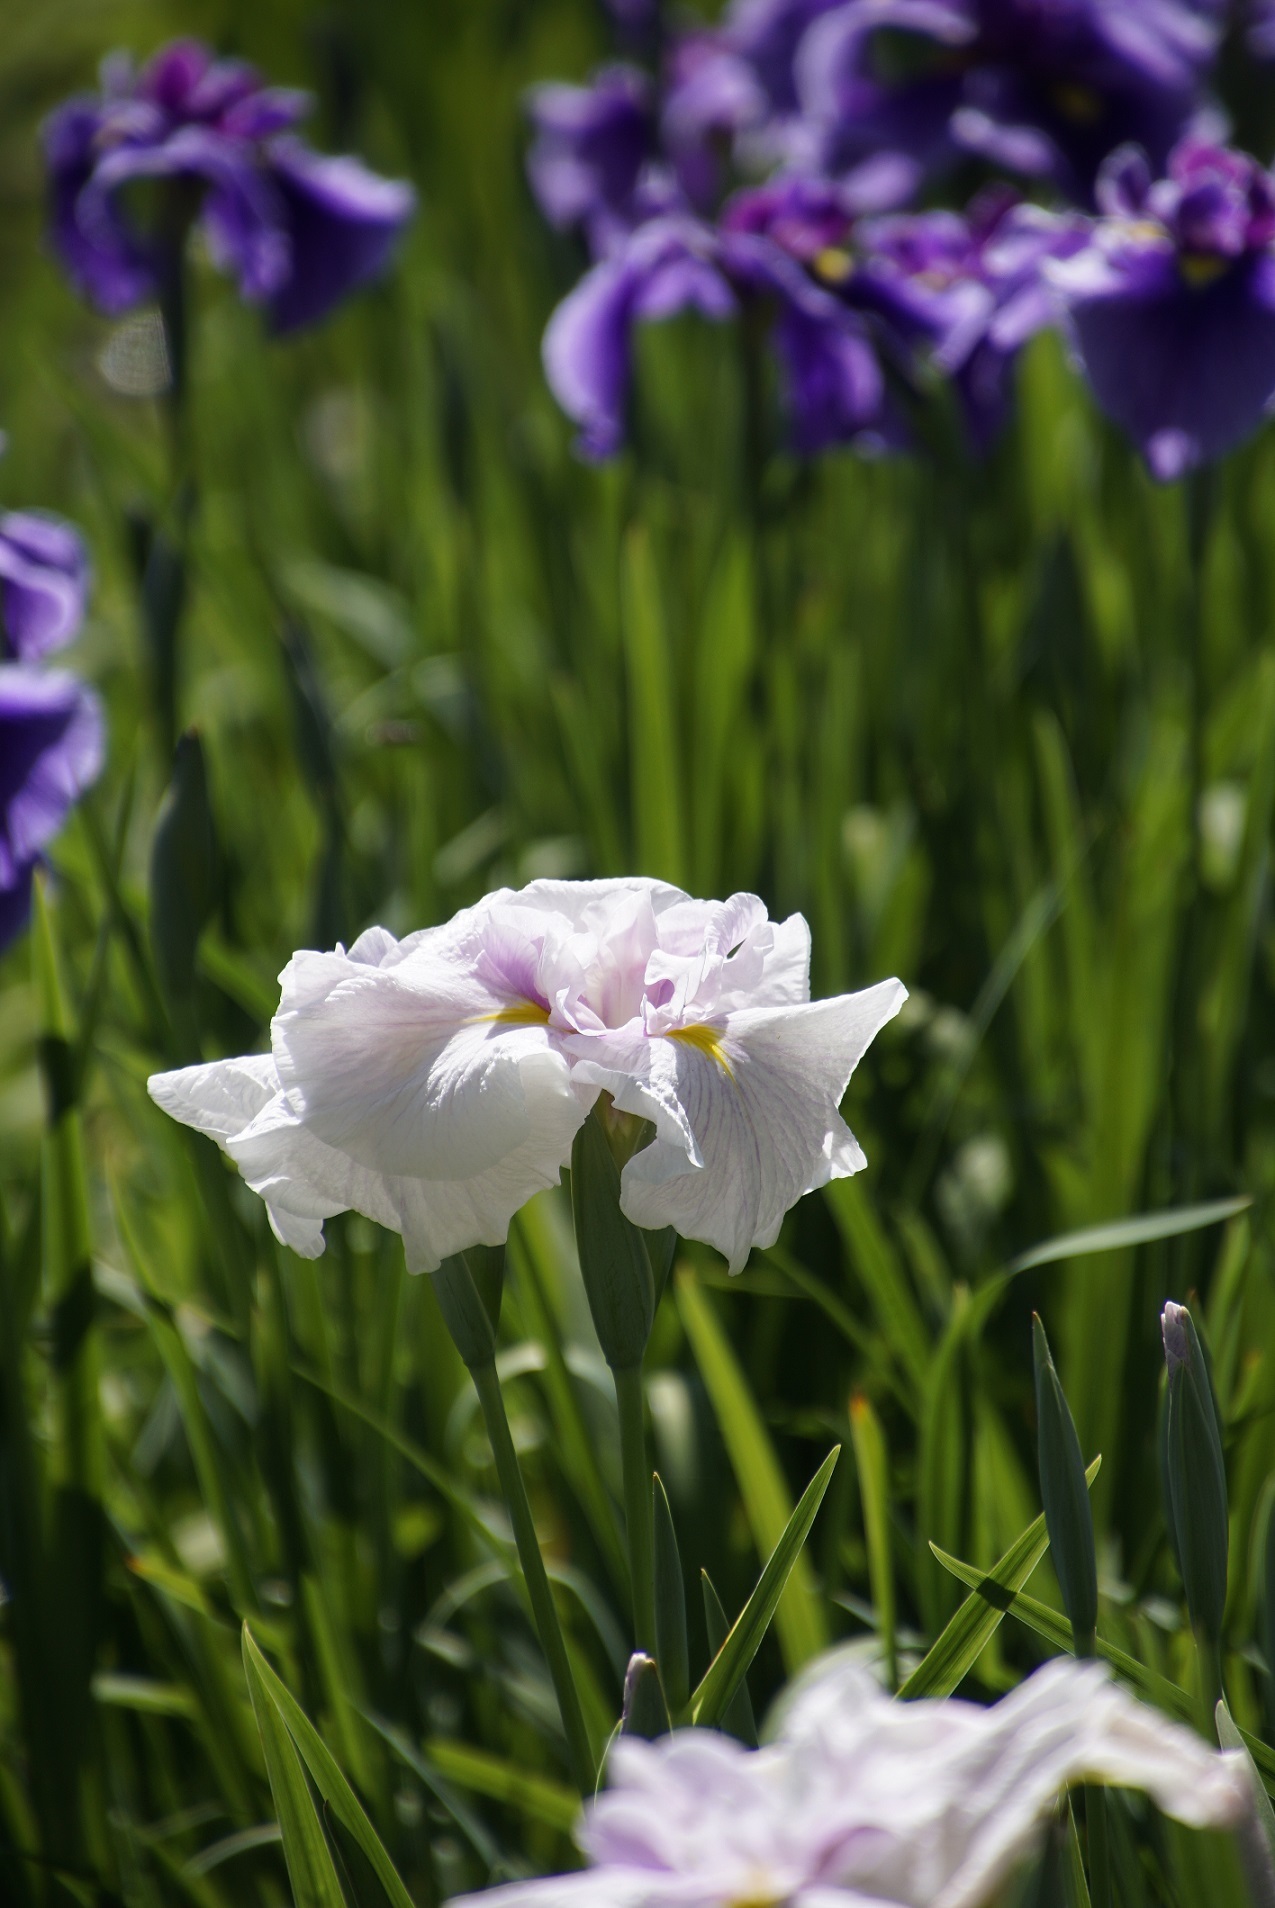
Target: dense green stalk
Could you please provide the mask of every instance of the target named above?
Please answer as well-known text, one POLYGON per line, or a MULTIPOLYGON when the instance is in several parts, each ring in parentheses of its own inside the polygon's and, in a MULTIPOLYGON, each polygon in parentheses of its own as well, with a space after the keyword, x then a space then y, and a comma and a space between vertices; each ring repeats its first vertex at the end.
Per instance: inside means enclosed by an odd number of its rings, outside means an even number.
POLYGON ((654 1656, 656 1649, 653 1531, 651 1493, 652 1470, 646 1453, 642 1375, 640 1365, 613 1371, 618 1406, 636 1647, 654 1656))
POLYGON ((1106 1792, 1101 1788, 1093 1785, 1087 1792, 1086 1805, 1090 1870, 1090 1885, 1092 1908, 1113 1908, 1109 1829, 1106 1792))
POLYGON ((591 1793, 596 1783, 596 1766, 581 1706, 508 1423, 494 1359, 471 1367, 503 1494, 510 1515, 533 1614, 552 1679, 566 1737, 575 1781, 585 1795, 591 1793))

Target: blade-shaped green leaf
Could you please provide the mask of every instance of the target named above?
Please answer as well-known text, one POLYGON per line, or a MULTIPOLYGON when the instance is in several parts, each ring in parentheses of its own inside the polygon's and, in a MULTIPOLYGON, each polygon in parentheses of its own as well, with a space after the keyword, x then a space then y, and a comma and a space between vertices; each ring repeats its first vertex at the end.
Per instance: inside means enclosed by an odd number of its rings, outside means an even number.
POLYGON ((375 1832, 360 1802, 312 1723, 262 1655, 246 1625, 243 1632, 244 1662, 250 1666, 250 1686, 260 1722, 258 1692, 274 1709, 325 1801, 364 1853, 395 1908, 413 1908, 412 1899, 375 1832))
POLYGON ((1083 1256, 1124 1249, 1177 1236, 1226 1221, 1252 1205, 1251 1195, 1241 1195, 1139 1216, 1079 1230, 1045 1241, 1012 1260, 1007 1270, 1015 1274, 1048 1264, 1083 1256))
MULTIPOLYGON (((959 1685, 999 1626, 1005 1612, 992 1597, 995 1590, 1012 1593, 1022 1588, 1049 1547, 1043 1513, 1020 1536, 992 1569, 981 1577, 978 1589, 966 1598, 918 1667, 900 1688, 901 1698, 948 1695, 959 1685)), ((1100 1456, 1085 1471, 1090 1486, 1101 1466, 1100 1456)))
POLYGON ((1275 1862, 1275 1810, 1246 1736, 1234 1722, 1224 1698, 1219 1698, 1215 1708, 1215 1721, 1219 1744, 1224 1749, 1236 1749, 1243 1753, 1251 1771, 1256 1811, 1271 1860, 1275 1862))
POLYGON ((806 1489, 747 1602, 690 1701, 689 1719, 698 1726, 717 1725, 760 1645, 815 1518, 840 1453, 840 1445, 831 1450, 806 1489))
POLYGON ((251 1702, 262 1740, 270 1786, 281 1831, 284 1853, 296 1908, 346 1908, 345 1899, 315 1804, 288 1730, 263 1678, 264 1661, 244 1624, 243 1657, 251 1702))
POLYGON ((849 1403, 852 1440, 857 1465, 870 1579, 890 1686, 894 1688, 898 1683, 894 1585, 889 1529, 889 1487, 887 1453, 881 1425, 866 1395, 857 1392, 849 1403))
MULTIPOLYGON (((760 1559, 774 1552, 791 1521, 792 1513, 788 1491, 774 1448, 747 1381, 713 1309, 693 1276, 683 1267, 675 1280, 678 1306, 725 1443, 760 1559)), ((787 1670, 792 1673, 827 1645, 826 1619, 804 1559, 796 1558, 774 1621, 787 1670)))
POLYGON ((511 1761, 463 1742, 432 1738, 424 1744, 424 1755, 443 1777, 460 1787, 500 1802, 522 1814, 568 1834, 573 1830, 580 1814, 580 1798, 570 1787, 529 1771, 511 1761))

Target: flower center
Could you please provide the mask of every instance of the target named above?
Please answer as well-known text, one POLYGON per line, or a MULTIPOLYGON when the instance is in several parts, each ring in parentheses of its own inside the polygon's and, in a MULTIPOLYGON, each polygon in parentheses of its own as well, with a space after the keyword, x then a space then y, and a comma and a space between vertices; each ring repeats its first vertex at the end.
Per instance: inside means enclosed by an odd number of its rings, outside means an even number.
POLYGON ((844 283, 853 275, 854 263, 849 253, 842 248, 829 246, 818 252, 812 262, 815 275, 827 283, 835 285, 844 283))
POLYGON ((491 1014, 478 1017, 480 1024, 547 1025, 550 1019, 549 1009, 535 1001, 525 1001, 501 1009, 491 1014))
MULTIPOLYGON (((714 1060, 729 1079, 734 1079, 733 1071, 721 1042, 719 1030, 705 1024, 699 1023, 669 1030, 666 1037, 690 1045, 714 1060)), ((760 1901, 733 1904, 731 1908, 768 1908, 768 1897, 766 1904, 760 1901)))
POLYGON ((1199 289, 1213 283, 1225 272, 1232 260, 1211 253, 1181 253, 1178 261, 1181 274, 1188 284, 1199 289))

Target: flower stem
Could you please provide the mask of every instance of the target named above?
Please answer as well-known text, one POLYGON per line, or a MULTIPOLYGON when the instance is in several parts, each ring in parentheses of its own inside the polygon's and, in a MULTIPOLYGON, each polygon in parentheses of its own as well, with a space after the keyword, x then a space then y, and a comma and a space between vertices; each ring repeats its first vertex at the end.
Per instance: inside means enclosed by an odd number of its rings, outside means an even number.
POLYGON ((1202 1721, 1202 1730, 1208 1740, 1212 1741, 1214 1736, 1214 1716, 1218 1701, 1225 1696, 1221 1648, 1219 1642, 1197 1628, 1196 1634, 1202 1721))
POLYGON ((640 1365, 612 1369, 618 1406, 635 1637, 637 1648, 651 1655, 656 1655, 652 1489, 652 1470, 647 1456, 644 1427, 642 1371, 640 1365))
POLYGON ((1091 1899, 1094 1908, 1112 1908, 1110 1848, 1106 1792, 1101 1786, 1091 1785, 1086 1792, 1086 1816, 1088 1836, 1091 1899))
POLYGON ((514 1446, 493 1359, 469 1367, 478 1395, 503 1494, 513 1525, 515 1538, 534 1618, 555 1690, 576 1783, 584 1795, 591 1795, 596 1785, 596 1765, 514 1446))

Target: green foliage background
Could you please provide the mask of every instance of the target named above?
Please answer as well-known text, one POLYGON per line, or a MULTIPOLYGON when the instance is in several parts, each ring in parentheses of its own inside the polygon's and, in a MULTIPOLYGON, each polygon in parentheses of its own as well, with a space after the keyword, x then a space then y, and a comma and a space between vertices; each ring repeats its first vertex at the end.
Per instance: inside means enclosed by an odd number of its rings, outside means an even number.
MULTIPOLYGON (((932 452, 904 462, 788 461, 744 339, 688 322, 642 338, 635 452, 602 471, 579 465, 538 370, 539 334, 580 259, 538 221, 522 179, 521 90, 539 77, 581 74, 606 48, 589 0, 378 0, 374 7, 6 0, 0 11, 0 498, 73 516, 92 540, 98 586, 76 662, 109 705, 110 767, 57 847, 50 913, 64 996, 30 938, 0 963, 0 1900, 228 1904, 289 1898, 240 1652, 242 1617, 317 1722, 418 1902, 567 1860, 575 1805, 542 1658, 508 1578, 509 1535, 475 1401, 425 1281, 406 1277, 398 1241, 349 1218, 314 1266, 286 1255, 217 1153, 150 1106, 143 1082, 156 1066, 259 1044, 293 948, 436 921, 502 881, 640 870, 718 896, 744 886, 811 920, 817 993, 900 974, 913 999, 868 1055, 847 1104, 870 1170, 807 1201, 738 1282, 691 1248, 660 1311, 650 1362, 650 1423, 691 1591, 693 1676, 707 1661, 697 1578, 705 1565, 733 1615, 826 1450, 847 1449, 751 1680, 757 1706, 820 1645, 885 1630, 893 1603, 905 1665, 936 1635, 963 1595, 926 1543, 987 1567, 1037 1515, 1029 1313, 1045 1316, 1095 1483, 1104 1636, 1190 1693, 1195 1660, 1159 1506, 1155 1432, 1161 1301, 1199 1290, 1226 1427, 1232 1510, 1227 1685, 1238 1722, 1268 1733, 1263 1538, 1275 1448, 1275 1273, 1268 1214, 1275 1169, 1275 956, 1268 874, 1275 781, 1275 440, 1267 433, 1193 496, 1152 487, 1045 340, 1025 360, 1015 425, 988 465, 965 463, 938 405, 932 452), (423 204, 398 270, 315 335, 273 346, 224 281, 199 270, 186 490, 158 406, 113 389, 147 346, 79 306, 42 247, 37 122, 114 45, 144 51, 188 30, 319 93, 316 137, 417 183, 423 204), (148 860, 170 762, 156 720, 134 555, 143 518, 188 550, 180 719, 203 736, 220 850, 191 1024, 165 1017, 148 954, 148 860), (1056 1261, 989 1285, 1024 1248, 1081 1226, 1242 1192, 1255 1203, 1223 1229, 1056 1261), (871 1570, 849 1412, 863 1393, 883 1431, 888 1512, 871 1570), (38 1035, 64 1037, 78 1062, 79 1108, 50 1118, 38 1035)), ((545 1196, 514 1226, 500 1370, 597 1740, 613 1725, 628 1642, 614 1404, 573 1267, 568 1205, 545 1196)), ((1049 1646, 1010 1620, 983 1650, 968 1686, 984 1696, 1013 1683, 1049 1646)), ((1156 1900, 1131 1817, 1116 1837, 1123 1901, 1156 1900)), ((333 1824, 352 1900, 377 1902, 379 1885, 333 1824)), ((1206 1859, 1186 1836, 1173 1856, 1183 1901, 1206 1859)), ((1057 1607, 1047 1561, 1030 1590, 1057 1607)))

